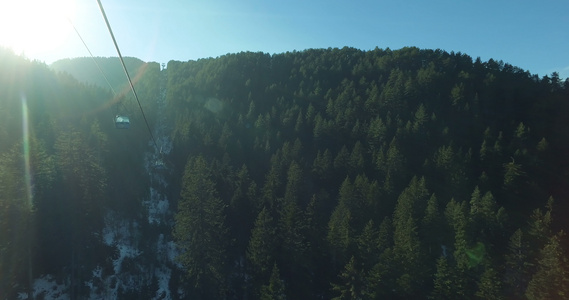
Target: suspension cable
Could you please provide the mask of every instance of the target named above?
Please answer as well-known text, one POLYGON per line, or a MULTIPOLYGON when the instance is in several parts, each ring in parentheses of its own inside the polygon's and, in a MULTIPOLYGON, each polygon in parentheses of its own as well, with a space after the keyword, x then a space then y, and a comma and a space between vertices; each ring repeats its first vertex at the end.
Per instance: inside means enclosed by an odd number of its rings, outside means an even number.
POLYGON ((116 49, 122 66, 129 83, 132 91, 137 102, 150 135, 153 142, 157 150, 161 149, 158 146, 156 141, 153 135, 142 107, 129 74, 126 67, 121 53, 115 38, 103 7, 101 1, 97 0, 99 6, 104 19, 116 49))
POLYGON ((103 71, 86 43, 77 29, 72 22, 70 18, 67 18, 67 19, 75 31, 81 41, 89 53, 93 61, 105 80, 112 92, 115 97, 117 97, 117 93, 116 92, 110 83, 107 77, 103 71))

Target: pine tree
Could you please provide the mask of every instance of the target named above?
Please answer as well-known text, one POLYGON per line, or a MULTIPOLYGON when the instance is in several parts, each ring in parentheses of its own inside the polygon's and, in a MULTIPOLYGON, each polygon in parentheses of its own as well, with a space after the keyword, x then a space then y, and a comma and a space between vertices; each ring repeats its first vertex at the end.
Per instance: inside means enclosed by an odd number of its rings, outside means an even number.
POLYGON ((405 164, 405 159, 399 148, 398 140, 394 137, 390 143, 386 155, 386 166, 387 170, 391 175, 397 184, 397 180, 403 177, 403 175, 405 172, 404 168, 405 164))
POLYGON ((297 117, 294 129, 295 129, 295 132, 300 133, 302 131, 303 127, 304 120, 303 115, 303 114, 302 110, 300 110, 297 117))
POLYGON ((280 277, 279 270, 276 263, 273 266, 273 267, 268 285, 264 285, 261 287, 260 300, 286 300, 285 287, 284 283, 280 277))
POLYGON ((278 152, 271 157, 271 167, 265 178, 265 183, 262 190, 263 196, 263 203, 272 210, 278 210, 277 198, 282 197, 281 187, 282 185, 281 175, 282 167, 282 160, 278 152))
POLYGON ((363 299, 365 284, 365 278, 362 273, 357 267, 356 261, 353 255, 344 268, 344 269, 339 275, 341 283, 337 284, 332 283, 332 290, 340 295, 332 298, 334 300, 354 300, 363 299))
POLYGON ((178 259, 187 271, 186 275, 193 283, 192 287, 198 298, 211 299, 222 297, 226 292, 226 264, 228 232, 225 223, 225 205, 217 194, 215 184, 211 178, 211 172, 203 156, 188 160, 182 181, 182 191, 177 213, 175 217, 176 222, 174 230, 174 236, 181 251, 178 259))
MULTIPOLYGON (((529 244, 538 249, 542 248, 546 244, 548 240, 552 235, 551 227, 552 219, 552 211, 554 199, 550 197, 547 204, 545 213, 540 209, 535 209, 532 213, 530 217, 529 227, 528 232, 530 240, 529 244)), ((536 255, 535 251, 533 251, 532 256, 535 257, 536 255)))
POLYGON ((387 132, 387 128, 383 122, 382 118, 376 117, 370 123, 368 131, 367 140, 371 149, 374 150, 378 150, 385 141, 386 136, 387 132))
POLYGON ((353 232, 352 223, 353 219, 351 207, 354 205, 353 202, 355 198, 355 190, 348 176, 346 177, 341 186, 339 192, 338 203, 331 215, 328 224, 328 231, 327 238, 330 248, 334 264, 344 265, 347 259, 347 252, 352 243, 353 238, 353 232))
POLYGON ((391 247, 393 243, 393 231, 392 222, 390 218, 389 217, 385 217, 381 224, 380 224, 378 232, 378 252, 381 253, 385 250, 391 247))
POLYGON ((538 299, 566 299, 569 295, 569 268, 568 260, 561 245, 561 240, 564 235, 563 230, 557 234, 552 236, 544 247, 540 252, 540 256, 538 262, 537 271, 532 277, 528 285, 525 295, 529 300, 538 299))
POLYGON ((417 290, 422 288, 426 278, 426 271, 418 232, 418 220, 419 214, 423 211, 427 201, 428 192, 425 186, 425 179, 413 177, 407 188, 399 196, 393 217, 393 226, 394 230, 393 237, 394 242, 393 253, 395 256, 395 261, 400 262, 397 268, 398 272, 398 293, 402 296, 412 295, 417 290))
MULTIPOLYGON (((4 153, 0 154, 0 201, 0 279, 0 292, 8 298, 16 298, 17 287, 20 285, 32 289, 32 282, 28 281, 36 276, 35 271, 34 252, 32 247, 38 231, 42 232, 47 226, 37 220, 39 212, 38 208, 43 208, 54 204, 49 197, 52 187, 55 173, 53 159, 46 153, 42 144, 32 137, 25 146, 25 142, 16 143, 13 147, 4 153), (27 158, 22 155, 23 148, 27 147, 27 158), (41 223, 40 230, 36 229, 41 223)), ((55 228, 55 230, 47 233, 52 234, 61 228, 55 228)), ((55 223, 56 219, 51 219, 50 222, 55 223)))
POLYGON ((254 227, 252 230, 248 248, 247 251, 247 258, 252 267, 253 274, 255 274, 255 278, 266 278, 272 265, 275 263, 276 240, 276 229, 269 211, 265 208, 263 208, 256 219, 254 227))
POLYGON ((511 237, 510 236, 508 247, 508 253, 506 254, 505 275, 505 279, 504 281, 507 293, 509 295, 513 298, 520 299, 522 298, 528 282, 528 273, 530 264, 527 242, 521 229, 517 229, 511 237))
POLYGON ((375 198, 377 191, 371 190, 371 185, 368 178, 363 173, 355 177, 352 187, 352 192, 348 194, 344 193, 343 192, 342 197, 347 203, 353 218, 352 226, 355 230, 360 231, 364 228, 366 221, 374 218, 375 216, 372 211, 372 204, 378 199, 375 198))
POLYGON ((363 291, 363 299, 390 299, 395 297, 394 292, 396 289, 395 279, 392 275, 395 270, 394 269, 393 255, 392 250, 388 248, 383 251, 379 252, 378 261, 366 275, 365 282, 365 287, 363 291))
POLYGON ((488 146, 486 141, 485 139, 482 143, 482 144, 479 151, 480 159, 481 162, 486 162, 489 152, 488 146))
POLYGON ((414 115, 414 119, 413 130, 414 132, 419 133, 423 130, 425 125, 429 118, 428 119, 428 114, 423 103, 421 103, 417 109, 414 115))
POLYGON ((377 229, 374 228, 374 224, 371 219, 366 225, 363 230, 361 234, 357 239, 358 256, 363 270, 369 270, 377 263, 378 255, 378 234, 377 229))
POLYGON ((479 215, 482 214, 482 203, 481 205, 482 199, 482 195, 477 185, 471 196, 470 205, 470 216, 475 219, 476 223, 480 217, 479 215))
POLYGON ((348 151, 346 146, 344 145, 336 156, 334 160, 334 168, 337 170, 344 172, 346 171, 349 165, 350 159, 350 155, 348 151))
POLYGON ((462 296, 470 294, 468 278, 469 280, 471 262, 467 252, 469 249, 470 240, 466 230, 468 222, 467 217, 467 209, 464 202, 458 203, 453 199, 447 204, 445 212, 445 218, 447 219, 447 223, 454 229, 454 249, 453 256, 455 264, 453 266, 453 275, 454 295, 462 296))
POLYGON ((412 295, 423 287, 425 276, 425 266, 422 259, 421 246, 418 236, 416 223, 410 215, 404 223, 398 221, 394 228, 394 243, 393 252, 395 261, 399 262, 397 282, 397 293, 403 297, 412 295))
POLYGON ((501 286, 502 286, 500 277, 498 273, 492 267, 487 267, 482 275, 478 284, 478 289, 475 294, 478 298, 483 299, 497 299, 495 300, 503 299, 501 286))
POLYGON ((351 214, 349 209, 345 203, 340 202, 331 215, 328 225, 328 230, 327 239, 329 244, 333 262, 335 264, 341 264, 345 261, 347 252, 352 240, 351 225, 350 227, 351 214))
POLYGON ((299 165, 295 161, 291 161, 287 174, 287 181, 285 189, 284 201, 287 202, 291 201, 297 203, 299 200, 299 196, 301 196, 302 187, 301 184, 303 181, 302 175, 303 177, 302 171, 299 165))
POLYGON ((437 261, 436 270, 434 277, 434 287, 432 293, 431 291, 430 299, 442 300, 449 299, 457 299, 458 297, 456 292, 456 288, 454 280, 454 275, 451 268, 448 264, 447 258, 441 256, 437 261))
POLYGON ((436 259, 440 254, 440 248, 446 239, 448 234, 444 230, 442 217, 438 205, 438 201, 434 193, 432 194, 427 203, 427 204, 420 228, 420 233, 421 239, 424 243, 430 257, 436 259))
POLYGON ((254 221, 254 216, 256 209, 256 205, 255 192, 251 193, 249 190, 254 182, 250 179, 248 170, 245 164, 244 164, 236 175, 233 194, 230 201, 228 212, 228 220, 227 224, 231 231, 231 235, 236 238, 236 248, 243 252, 246 248, 250 231, 254 221))
POLYGON ((318 178, 324 179, 328 178, 330 174, 329 174, 332 168, 332 158, 329 149, 325 149, 325 150, 322 154, 320 150, 319 150, 315 159, 313 163, 312 171, 316 176, 317 174, 318 178))
POLYGON ((351 174, 355 174, 363 171, 364 166, 365 162, 363 154, 363 147, 359 140, 357 141, 353 148, 349 158, 349 162, 348 164, 351 174))
POLYGON ((495 141, 491 153, 492 151, 493 156, 495 160, 493 161, 495 161, 503 155, 504 148, 503 133, 504 132, 500 131, 495 141))
POLYGON ((277 253, 279 264, 283 266, 282 271, 283 277, 287 282, 292 295, 302 296, 301 292, 305 291, 305 287, 308 282, 308 270, 311 262, 308 257, 308 251, 309 245, 305 235, 307 225, 302 213, 296 202, 286 198, 284 203, 278 224, 279 256, 277 253))
POLYGON ((512 158, 512 161, 507 163, 503 163, 504 171, 504 179, 503 184, 506 189, 511 189, 516 188, 516 187, 519 183, 520 177, 524 175, 526 173, 522 170, 522 166, 520 164, 516 164, 514 160, 512 158))
POLYGON ((546 140, 544 136, 537 145, 536 149, 537 149, 539 153, 543 155, 544 154, 549 150, 549 144, 547 140, 546 140))

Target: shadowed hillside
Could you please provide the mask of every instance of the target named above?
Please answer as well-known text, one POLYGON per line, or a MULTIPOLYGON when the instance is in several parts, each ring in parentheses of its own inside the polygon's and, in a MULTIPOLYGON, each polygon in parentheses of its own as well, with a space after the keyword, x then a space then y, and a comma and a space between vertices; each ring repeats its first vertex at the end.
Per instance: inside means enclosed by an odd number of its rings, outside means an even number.
MULTIPOLYGON (((128 82, 118 57, 81 57, 83 58, 64 59, 53 62, 49 67, 55 71, 68 73, 82 83, 93 84, 103 88, 108 89, 110 84, 117 93, 124 89, 128 88, 128 82)), ((138 58, 128 57, 124 57, 125 64, 130 75, 133 78, 143 70, 139 69, 146 64, 138 58)))
MULTIPOLYGON (((154 149, 133 99, 123 96, 132 122, 129 131, 116 131, 110 122, 116 105, 106 83, 90 58, 58 61, 51 68, 1 51, 0 88, 0 270, 2 295, 15 295, 38 286, 27 279, 51 274, 71 298, 102 297, 112 288, 117 297, 128 298, 251 299, 557 299, 569 293, 565 212, 569 207, 569 130, 569 80, 564 81, 555 73, 541 78, 502 61, 473 59, 466 54, 409 47, 398 50, 318 49, 273 54, 247 52, 185 62, 170 61, 166 69, 132 58, 127 66, 136 79, 135 85, 152 128, 159 128, 157 139, 172 141, 166 154, 154 149), (176 239, 176 251, 166 251, 155 239, 176 239), (149 169, 147 153, 152 153, 163 162, 162 168, 149 169), (166 269, 154 267, 172 252, 179 256, 166 269), (146 206, 158 193, 163 196, 151 212, 146 206), (156 223, 155 210, 162 209, 165 220, 156 223), (130 245, 118 243, 127 231, 130 245)), ((98 59, 114 88, 127 83, 117 59, 98 59)))

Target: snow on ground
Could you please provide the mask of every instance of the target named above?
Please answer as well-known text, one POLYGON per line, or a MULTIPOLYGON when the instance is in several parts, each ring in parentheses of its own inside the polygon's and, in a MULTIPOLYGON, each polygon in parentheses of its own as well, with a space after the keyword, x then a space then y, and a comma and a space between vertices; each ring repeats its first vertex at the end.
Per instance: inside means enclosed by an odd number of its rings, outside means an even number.
POLYGON ((105 226, 103 229, 103 241, 106 245, 111 246, 122 244, 123 245, 132 245, 134 241, 133 237, 135 232, 139 230, 137 221, 132 221, 121 218, 116 212, 110 211, 105 215, 105 226))
POLYGON ((155 269, 155 275, 158 281, 158 285, 159 287, 157 291, 156 292, 156 296, 152 299, 170 299, 172 298, 170 293, 169 284, 170 279, 172 271, 170 268, 166 268, 162 267, 163 268, 159 268, 155 269))
POLYGON ((176 258, 177 258, 179 254, 179 250, 174 241, 170 241, 167 243, 168 251, 168 258, 170 262, 174 264, 178 267, 180 268, 182 267, 180 263, 178 262, 176 258))
POLYGON ((174 241, 165 241, 163 234, 160 234, 157 243, 157 257, 159 261, 166 262, 173 264, 179 267, 181 267, 176 259, 179 254, 179 250, 176 245, 174 241))
MULTIPOLYGON (((103 276, 103 269, 98 265, 92 272, 92 276, 89 281, 85 281, 85 286, 90 287, 90 295, 89 299, 117 299, 119 295, 119 290, 136 290, 145 284, 147 274, 132 274, 132 272, 123 272, 122 270, 124 259, 133 259, 141 255, 142 251, 138 247, 139 242, 136 237, 140 235, 140 229, 137 222, 125 219, 115 212, 109 211, 105 216, 105 226, 103 229, 103 241, 106 245, 114 247, 117 251, 118 256, 112 260, 114 274, 103 276)), ((144 269, 145 266, 136 266, 140 269, 144 269)))
POLYGON ((150 198, 148 201, 144 201, 148 211, 148 224, 155 224, 160 225, 161 223, 166 217, 169 210, 169 203, 168 199, 159 193, 157 189, 150 187, 150 198))
POLYGON ((136 257, 142 253, 141 251, 128 245, 120 244, 117 247, 119 251, 119 256, 117 259, 113 260, 113 263, 115 274, 119 274, 121 271, 122 264, 125 258, 132 258, 136 257))
MULTIPOLYGON (((60 284, 56 282, 54 278, 50 275, 44 275, 34 281, 33 286, 33 299, 36 299, 41 296, 44 299, 62 300, 66 300, 70 299, 67 293, 68 285, 66 284, 60 284)), ((18 299, 28 299, 28 293, 19 293, 18 299)))

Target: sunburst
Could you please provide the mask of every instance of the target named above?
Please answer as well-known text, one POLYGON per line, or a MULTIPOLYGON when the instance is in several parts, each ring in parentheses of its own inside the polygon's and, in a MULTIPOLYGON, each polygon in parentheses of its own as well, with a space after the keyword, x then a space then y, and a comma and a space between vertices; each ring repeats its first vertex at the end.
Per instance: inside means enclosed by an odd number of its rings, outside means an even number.
POLYGON ((55 51, 66 39, 71 34, 73 29, 69 22, 74 17, 76 8, 75 4, 75 0, 2 0, 0 3, 0 45, 11 49, 18 54, 23 54, 30 57, 50 51, 55 51))

